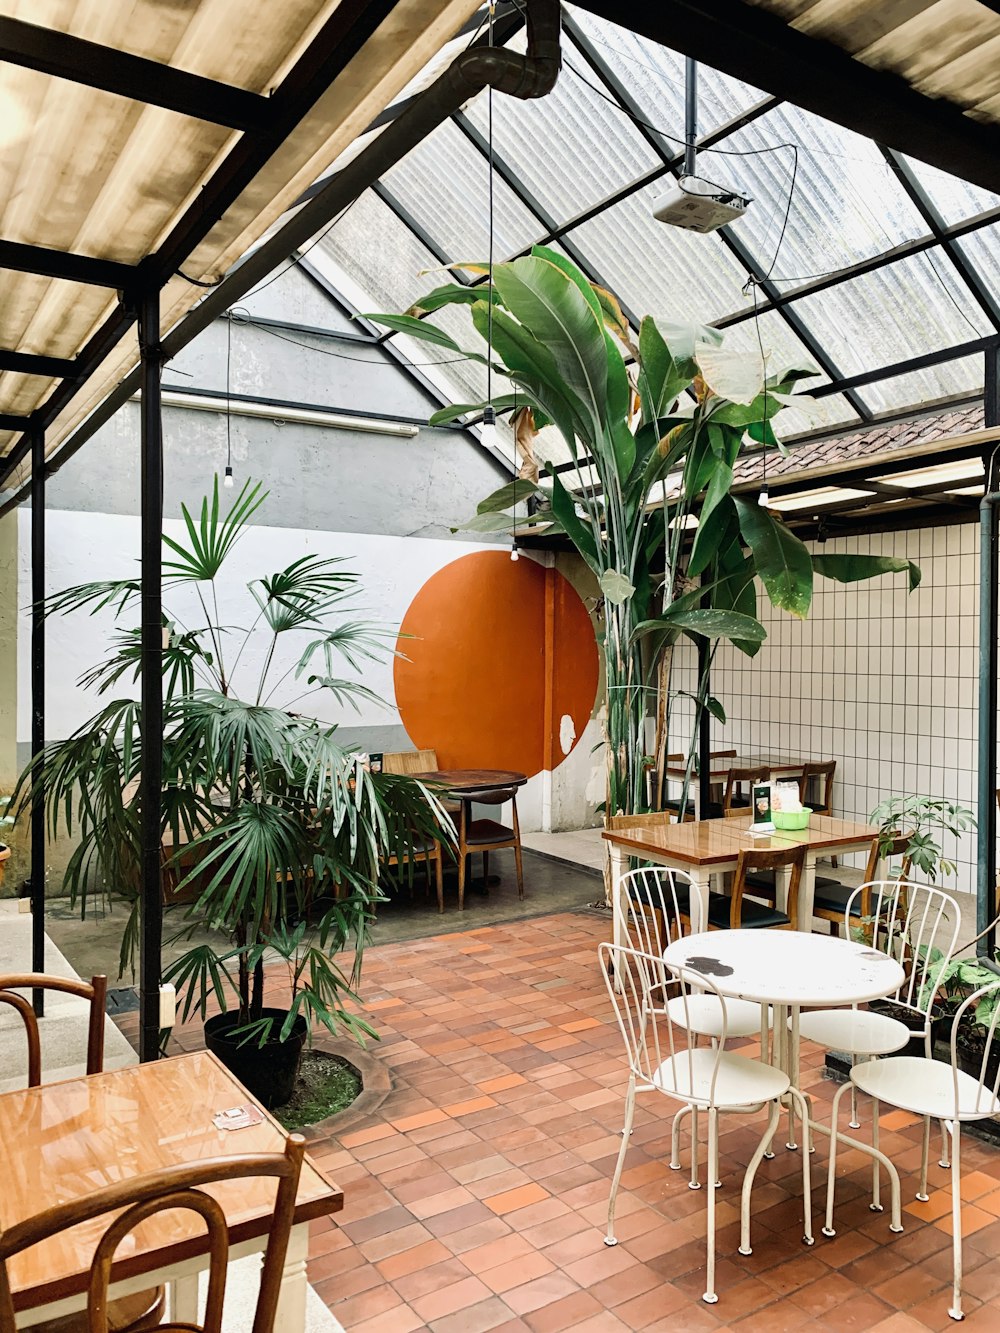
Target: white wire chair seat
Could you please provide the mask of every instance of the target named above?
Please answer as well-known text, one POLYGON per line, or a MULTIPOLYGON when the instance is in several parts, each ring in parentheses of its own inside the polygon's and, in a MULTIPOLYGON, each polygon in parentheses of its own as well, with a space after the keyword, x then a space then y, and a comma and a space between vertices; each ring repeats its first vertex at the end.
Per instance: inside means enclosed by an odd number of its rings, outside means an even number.
MULTIPOLYGON (((650 1085, 665 1094, 701 1108, 713 1105, 719 1110, 743 1109, 781 1097, 789 1091, 790 1081, 787 1075, 773 1066, 725 1051, 717 1053, 707 1046, 664 1061, 652 1074, 650 1085)), ((718 1005, 717 1012, 724 1016, 724 1005, 718 1005)), ((723 1003, 728 1009, 729 1000, 723 1003)))
POLYGON ((962 1320, 962 1231, 961 1124, 1000 1114, 1000 1066, 993 1049, 1000 1012, 1000 1004, 993 1005, 990 1023, 983 1025, 983 1049, 977 1077, 958 1067, 958 1035, 970 1011, 974 1014, 985 997, 998 997, 1000 979, 970 994, 957 1009, 952 1022, 949 1065, 929 1057, 895 1056, 865 1062, 852 1067, 849 1083, 840 1086, 833 1100, 824 1236, 836 1235, 833 1224, 836 1178, 837 1124, 841 1101, 850 1086, 900 1109, 924 1118, 924 1144, 918 1200, 927 1201, 927 1136, 931 1117, 940 1120, 951 1139, 951 1169, 953 1277, 952 1303, 947 1312, 953 1320, 962 1320))

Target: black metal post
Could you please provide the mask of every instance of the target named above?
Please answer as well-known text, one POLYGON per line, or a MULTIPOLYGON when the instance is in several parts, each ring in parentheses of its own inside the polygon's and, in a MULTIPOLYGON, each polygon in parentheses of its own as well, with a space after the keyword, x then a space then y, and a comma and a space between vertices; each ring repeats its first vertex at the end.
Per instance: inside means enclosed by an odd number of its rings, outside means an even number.
POLYGON ((159 998, 162 928, 161 846, 161 794, 163 741, 161 566, 163 470, 162 427, 160 382, 162 361, 159 322, 159 292, 145 292, 140 299, 138 327, 141 362, 141 727, 142 746, 140 784, 141 835, 140 1029, 140 1060, 155 1061, 159 1051, 159 998))
MULTIPOLYGON (((699 732, 698 741, 699 761, 698 765, 699 801, 699 818, 705 818, 709 806, 711 791, 710 752, 710 733, 711 717, 707 707, 702 707, 699 714, 698 723, 699 732)), ((704 696, 708 698, 709 686, 708 678, 710 655, 710 642, 701 636, 698 640, 698 666, 699 698, 704 687, 704 696)))
MULTIPOLYGON (((986 932, 977 943, 978 954, 993 959, 995 949, 995 931, 987 929, 996 914, 997 816, 998 594, 997 560, 1000 529, 997 453, 999 444, 989 446, 985 461, 985 491, 980 508, 979 670, 978 795, 977 884, 977 932, 986 932)), ((992 348, 985 353, 984 424, 988 427, 1000 425, 1000 349, 992 348)))
MULTIPOLYGON (((45 971, 45 909, 46 871, 45 806, 39 787, 42 776, 42 758, 45 741, 45 635, 44 612, 45 582, 45 434, 40 427, 31 430, 31 511, 32 515, 31 546, 32 617, 31 622, 31 750, 33 761, 31 819, 31 852, 30 875, 32 923, 32 971, 38 973, 45 971)), ((44 1015, 44 990, 35 987, 32 998, 35 1015, 44 1015)))
POLYGON ((693 175, 695 168, 697 132, 697 62, 689 57, 685 57, 685 144, 683 170, 683 175, 693 175))

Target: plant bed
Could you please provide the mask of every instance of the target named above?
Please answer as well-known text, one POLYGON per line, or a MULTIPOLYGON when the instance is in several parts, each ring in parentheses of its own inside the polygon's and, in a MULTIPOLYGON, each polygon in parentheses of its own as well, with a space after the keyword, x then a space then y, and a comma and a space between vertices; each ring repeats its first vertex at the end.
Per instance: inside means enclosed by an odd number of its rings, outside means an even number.
POLYGON ((362 1076, 352 1063, 341 1056, 317 1049, 309 1049, 303 1054, 290 1099, 275 1112, 284 1129, 294 1132, 316 1125, 330 1117, 344 1111, 353 1104, 362 1091, 362 1076))

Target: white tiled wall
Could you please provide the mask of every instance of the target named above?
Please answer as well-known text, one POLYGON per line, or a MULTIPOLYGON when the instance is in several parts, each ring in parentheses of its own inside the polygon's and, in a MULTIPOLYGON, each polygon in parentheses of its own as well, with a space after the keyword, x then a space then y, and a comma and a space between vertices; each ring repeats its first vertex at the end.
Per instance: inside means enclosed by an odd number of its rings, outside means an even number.
MULTIPOLYGON (((916 793, 947 798, 975 808, 978 668, 978 524, 970 524, 832 541, 813 548, 817 553, 869 553, 907 557, 922 567, 921 587, 908 595, 906 575, 893 575, 848 586, 817 578, 810 616, 804 622, 772 609, 763 592, 758 592, 758 613, 769 634, 757 657, 750 660, 725 643, 716 654, 711 687, 726 709, 728 726, 713 725, 713 748, 736 746, 741 754, 766 751, 798 758, 837 759, 833 812, 862 821, 888 795, 916 793)), ((975 892, 975 834, 943 840, 944 855, 959 865, 950 883, 957 889, 975 892)), ((680 702, 670 748, 680 749, 687 725, 680 702)), ((693 688, 693 669, 685 662, 674 679, 681 688, 693 688)))

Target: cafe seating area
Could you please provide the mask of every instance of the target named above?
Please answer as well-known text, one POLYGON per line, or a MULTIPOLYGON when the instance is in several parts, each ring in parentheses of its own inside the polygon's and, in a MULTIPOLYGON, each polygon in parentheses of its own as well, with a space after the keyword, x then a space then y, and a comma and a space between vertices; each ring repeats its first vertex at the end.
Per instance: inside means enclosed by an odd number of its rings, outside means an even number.
POLYGON ((0 1333, 933 1333, 1000 1326, 1000 0, 677 0, 614 6, 592 0, 11 0, 0 15, 0 1020, 0 1333))

